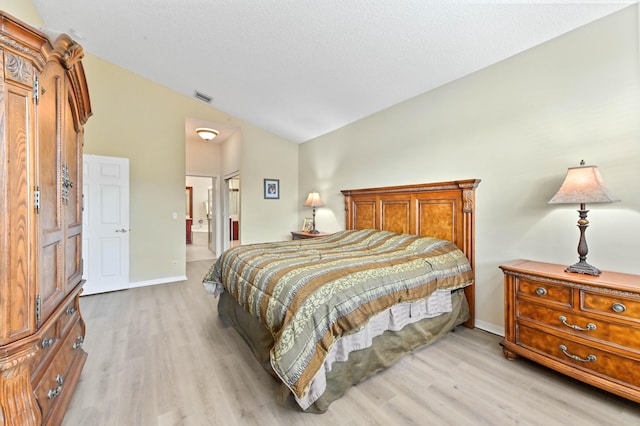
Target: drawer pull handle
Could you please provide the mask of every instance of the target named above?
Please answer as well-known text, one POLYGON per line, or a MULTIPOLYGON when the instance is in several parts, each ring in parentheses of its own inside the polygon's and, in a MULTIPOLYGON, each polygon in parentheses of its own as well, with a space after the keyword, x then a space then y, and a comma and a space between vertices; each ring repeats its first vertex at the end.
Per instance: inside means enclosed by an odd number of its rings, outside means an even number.
POLYGON ((56 382, 58 385, 55 390, 54 388, 49 390, 47 395, 49 399, 52 399, 58 396, 62 391, 62 386, 64 382, 62 375, 58 374, 56 378, 56 382))
POLYGON ((53 344, 54 340, 53 338, 44 338, 41 343, 41 347, 44 349, 51 346, 53 344))
POLYGON ((70 306, 66 308, 65 313, 68 315, 72 315, 76 311, 75 307, 71 306, 70 306))
POLYGON ((626 308, 624 304, 620 303, 614 303, 612 306, 613 311, 614 311, 617 313, 622 313, 626 311, 626 308))
POLYGON ((595 355, 589 354, 586 358, 582 358, 577 355, 571 354, 567 352, 567 348, 565 345, 561 344, 559 347, 565 356, 566 356, 576 361, 585 362, 585 363, 598 361, 595 355))
POLYGON ((547 290, 546 289, 542 287, 538 287, 535 292, 536 292, 537 295, 543 296, 547 294, 547 290))
POLYGON ((81 348, 82 348, 84 339, 82 335, 78 335, 77 340, 77 342, 72 345, 73 349, 75 350, 81 348))
POLYGON ((586 327, 586 328, 581 327, 577 325, 567 323, 567 319, 564 315, 560 315, 562 316, 559 316, 559 320, 566 326, 575 330, 582 331, 587 331, 596 330, 596 325, 592 323, 588 323, 586 327))

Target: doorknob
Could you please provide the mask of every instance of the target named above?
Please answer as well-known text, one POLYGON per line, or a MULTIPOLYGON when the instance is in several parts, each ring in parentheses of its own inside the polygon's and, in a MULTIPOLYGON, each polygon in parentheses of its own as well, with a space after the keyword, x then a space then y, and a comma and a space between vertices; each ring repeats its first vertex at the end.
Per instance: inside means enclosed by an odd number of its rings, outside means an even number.
POLYGON ((127 229, 122 228, 122 229, 117 230, 114 232, 119 232, 124 233, 128 232, 127 229))

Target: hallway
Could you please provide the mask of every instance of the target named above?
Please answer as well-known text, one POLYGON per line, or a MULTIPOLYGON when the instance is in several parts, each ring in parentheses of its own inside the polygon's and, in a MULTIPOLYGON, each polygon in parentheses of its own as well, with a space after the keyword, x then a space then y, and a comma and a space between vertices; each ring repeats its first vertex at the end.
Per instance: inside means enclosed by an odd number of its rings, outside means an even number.
POLYGON ((210 259, 212 260, 216 258, 216 254, 209 250, 208 245, 208 232, 192 232, 192 243, 186 245, 186 262, 191 262, 199 260, 206 260, 210 259))

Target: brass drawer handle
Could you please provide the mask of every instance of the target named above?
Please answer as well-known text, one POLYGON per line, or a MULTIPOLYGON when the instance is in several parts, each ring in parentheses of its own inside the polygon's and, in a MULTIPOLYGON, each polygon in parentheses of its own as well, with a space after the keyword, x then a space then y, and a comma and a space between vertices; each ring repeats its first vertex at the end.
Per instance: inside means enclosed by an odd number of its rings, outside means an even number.
POLYGON ((559 316, 559 320, 566 326, 575 330, 582 331, 587 331, 596 330, 596 325, 592 323, 588 323, 586 327, 586 328, 581 327, 577 325, 567 323, 567 319, 564 315, 560 315, 562 316, 559 316))
POLYGON ((547 294, 547 290, 546 289, 542 287, 538 287, 535 292, 536 292, 537 295, 543 296, 547 294))
POLYGON ((49 399, 52 399, 58 396, 62 391, 62 386, 64 382, 64 380, 61 374, 58 374, 56 378, 56 382, 58 385, 55 389, 51 389, 49 390, 47 395, 49 399))
POLYGON ((617 313, 622 313, 626 311, 626 307, 624 304, 620 303, 614 303, 612 306, 612 310, 617 313))
POLYGON ((53 338, 44 338, 41 343, 41 347, 44 349, 51 346, 53 344, 54 340, 53 338))
POLYGON ((577 355, 571 354, 566 350, 568 349, 565 345, 561 344, 559 347, 565 356, 566 356, 576 361, 585 362, 585 363, 597 361, 597 357, 595 355, 589 354, 586 358, 582 358, 577 355))

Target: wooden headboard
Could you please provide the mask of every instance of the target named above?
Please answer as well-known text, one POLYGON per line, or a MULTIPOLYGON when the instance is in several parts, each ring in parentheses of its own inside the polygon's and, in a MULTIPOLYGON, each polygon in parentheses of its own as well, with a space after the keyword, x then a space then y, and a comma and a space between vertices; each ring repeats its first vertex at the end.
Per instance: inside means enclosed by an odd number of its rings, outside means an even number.
MULTIPOLYGON (((346 220, 346 229, 379 229, 393 232, 435 237, 452 241, 463 251, 474 269, 475 239, 474 219, 475 191, 480 182, 479 178, 455 181, 351 190, 341 190, 345 198, 346 220)), ((464 324, 473 329, 475 314, 475 284, 465 288, 465 293, 470 307, 471 319, 464 324)))

